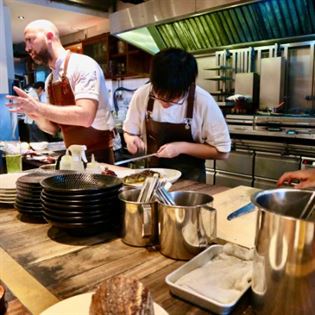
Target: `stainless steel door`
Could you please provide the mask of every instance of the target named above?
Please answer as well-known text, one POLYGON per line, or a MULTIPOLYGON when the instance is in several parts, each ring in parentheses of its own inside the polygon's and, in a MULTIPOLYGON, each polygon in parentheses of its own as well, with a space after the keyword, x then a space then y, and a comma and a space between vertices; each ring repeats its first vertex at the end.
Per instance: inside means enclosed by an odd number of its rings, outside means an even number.
POLYGON ((282 156, 281 154, 267 153, 262 153, 256 152, 255 161, 254 173, 254 177, 260 177, 272 179, 277 180, 284 172, 289 171, 294 171, 300 169, 300 158, 296 156, 282 156))
POLYGON ((231 173, 220 172, 216 172, 215 177, 215 184, 217 185, 221 185, 229 187, 235 187, 240 185, 251 186, 252 186, 252 177, 250 176, 243 176, 239 174, 231 173))
POLYGON ((217 160, 216 163, 216 170, 233 173, 252 176, 253 170, 253 163, 254 155, 253 151, 249 150, 241 150, 237 151, 231 152, 229 158, 226 160, 217 160))

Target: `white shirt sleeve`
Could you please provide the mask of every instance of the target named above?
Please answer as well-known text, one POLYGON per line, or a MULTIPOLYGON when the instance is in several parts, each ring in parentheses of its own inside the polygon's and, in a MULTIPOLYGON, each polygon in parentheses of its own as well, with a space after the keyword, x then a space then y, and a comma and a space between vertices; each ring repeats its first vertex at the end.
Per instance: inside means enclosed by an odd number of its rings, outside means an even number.
POLYGON ((207 143, 215 147, 220 152, 229 152, 231 149, 231 141, 229 133, 228 128, 221 110, 214 99, 209 93, 202 89, 197 87, 195 100, 193 121, 192 124, 192 131, 194 140, 201 143, 207 143))
POLYGON ((74 95, 76 100, 84 98, 96 100, 99 101, 99 96, 100 76, 99 69, 96 68, 96 64, 93 60, 89 58, 85 58, 87 56, 79 56, 83 58, 78 58, 76 66, 77 70, 72 78, 75 80, 75 84, 71 85, 74 87, 74 95))
POLYGON ((143 136, 145 131, 145 117, 147 104, 148 100, 149 90, 149 84, 139 88, 133 95, 131 99, 124 123, 123 124, 123 130, 131 134, 143 136))

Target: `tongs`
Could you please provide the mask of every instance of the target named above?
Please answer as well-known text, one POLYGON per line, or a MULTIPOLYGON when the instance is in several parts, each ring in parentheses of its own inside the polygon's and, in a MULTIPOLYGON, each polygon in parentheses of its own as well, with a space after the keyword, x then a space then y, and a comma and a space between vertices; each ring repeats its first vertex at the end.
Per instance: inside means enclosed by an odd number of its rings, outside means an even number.
POLYGON ((154 174, 153 176, 147 177, 142 187, 138 197, 137 202, 148 203, 149 203, 154 195, 155 190, 157 186, 159 183, 159 179, 158 174, 154 174))

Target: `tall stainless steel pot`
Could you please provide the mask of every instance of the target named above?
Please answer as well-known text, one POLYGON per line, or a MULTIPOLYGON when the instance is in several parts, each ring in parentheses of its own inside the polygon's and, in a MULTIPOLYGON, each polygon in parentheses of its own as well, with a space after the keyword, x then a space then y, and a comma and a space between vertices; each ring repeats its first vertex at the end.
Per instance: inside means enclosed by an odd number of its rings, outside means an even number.
POLYGON ((263 315, 309 315, 315 313, 315 218, 313 217, 306 221, 299 218, 312 193, 310 191, 291 189, 275 189, 262 191, 254 194, 251 199, 258 209, 253 276, 252 286, 253 296, 253 304, 256 314, 263 315))
POLYGON ((158 233, 157 210, 157 206, 156 202, 143 203, 137 201, 141 189, 133 189, 124 191, 119 194, 119 198, 122 202, 123 216, 123 222, 122 239, 126 244, 136 246, 145 246, 152 245, 158 243, 158 233))
POLYGON ((212 207, 213 197, 206 194, 190 191, 170 192, 171 197, 174 199, 176 205, 168 205, 158 202, 158 214, 160 231, 159 235, 160 239, 160 250, 163 255, 176 259, 185 260, 190 259, 198 253, 206 248, 211 241, 216 237, 216 211, 212 207))

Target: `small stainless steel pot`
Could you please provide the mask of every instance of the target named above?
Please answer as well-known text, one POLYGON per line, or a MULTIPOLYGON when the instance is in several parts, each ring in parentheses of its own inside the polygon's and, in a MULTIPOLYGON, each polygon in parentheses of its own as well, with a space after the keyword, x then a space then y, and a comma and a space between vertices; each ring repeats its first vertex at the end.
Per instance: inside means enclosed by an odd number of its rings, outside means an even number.
POLYGON ((126 244, 136 246, 147 246, 155 244, 158 242, 158 233, 157 210, 157 206, 156 202, 145 203, 137 202, 138 196, 141 190, 139 189, 132 189, 124 191, 119 194, 119 198, 122 202, 123 214, 123 224, 122 239, 126 244))
POLYGON ((256 314, 263 315, 276 315, 280 314, 291 315, 306 315, 313 314, 315 309, 314 289, 315 285, 315 221, 314 217, 306 221, 300 219, 301 214, 311 195, 311 191, 292 189, 276 189, 261 191, 252 195, 251 200, 258 209, 253 276, 252 284, 253 298, 253 304, 256 314))
POLYGON ((160 250, 163 255, 176 259, 188 260, 207 247, 210 242, 216 237, 216 211, 212 207, 213 197, 206 194, 190 191, 181 192, 171 192, 170 194, 174 200, 176 205, 166 205, 158 202, 158 218, 160 230, 160 250))

